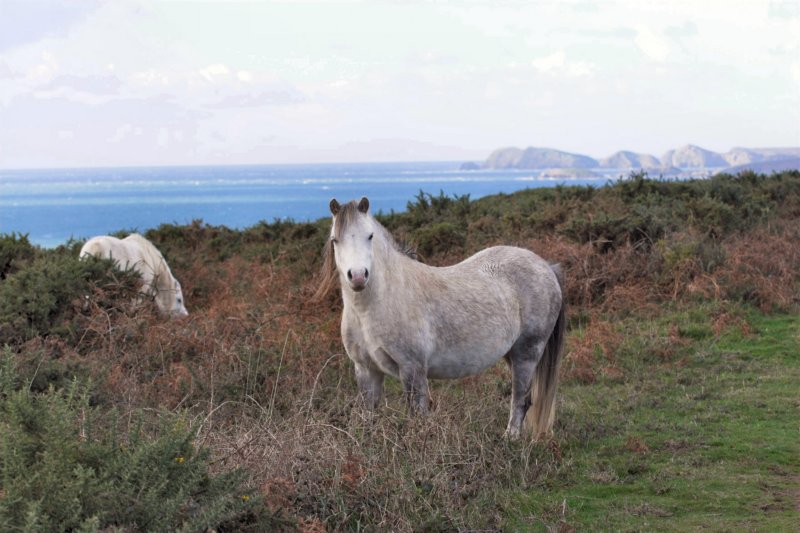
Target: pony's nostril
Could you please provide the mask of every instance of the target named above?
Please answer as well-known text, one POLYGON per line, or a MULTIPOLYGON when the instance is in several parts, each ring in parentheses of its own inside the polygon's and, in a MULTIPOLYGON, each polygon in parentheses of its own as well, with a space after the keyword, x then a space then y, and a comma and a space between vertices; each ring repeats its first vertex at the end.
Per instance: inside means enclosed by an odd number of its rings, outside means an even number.
POLYGON ((369 272, 368 269, 365 268, 365 274, 364 276, 366 280, 369 276, 369 272))
POLYGON ((347 273, 348 280, 352 280, 352 271, 350 270, 348 270, 347 273))

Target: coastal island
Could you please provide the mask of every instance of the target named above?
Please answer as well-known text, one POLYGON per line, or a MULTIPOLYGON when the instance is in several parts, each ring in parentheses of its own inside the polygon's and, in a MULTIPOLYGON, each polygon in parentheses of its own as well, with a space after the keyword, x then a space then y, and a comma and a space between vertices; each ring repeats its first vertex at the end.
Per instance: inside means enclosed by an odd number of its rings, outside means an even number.
POLYGON ((655 174, 670 176, 686 173, 693 174, 699 172, 711 175, 720 171, 737 172, 748 170, 760 172, 773 172, 800 168, 800 147, 770 148, 751 148, 735 147, 722 154, 694 145, 689 144, 667 151, 659 158, 653 155, 621 150, 603 159, 595 159, 589 156, 550 148, 532 147, 525 148, 511 147, 496 149, 482 162, 464 162, 459 169, 467 171, 511 169, 539 170, 541 177, 577 178, 597 175, 592 169, 613 169, 635 171, 640 170, 655 174))

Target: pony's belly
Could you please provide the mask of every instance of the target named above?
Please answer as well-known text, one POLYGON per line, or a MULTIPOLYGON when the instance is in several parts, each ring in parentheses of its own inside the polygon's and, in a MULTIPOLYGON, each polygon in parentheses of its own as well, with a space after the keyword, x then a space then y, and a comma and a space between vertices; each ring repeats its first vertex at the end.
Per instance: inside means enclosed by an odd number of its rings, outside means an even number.
POLYGON ((482 306, 463 304, 462 308, 484 311, 470 316, 442 317, 437 321, 429 318, 409 326, 410 320, 401 320, 403 312, 391 313, 387 307, 359 316, 360 331, 364 346, 372 361, 384 374, 399 377, 400 369, 409 364, 420 364, 427 368, 427 376, 436 379, 455 379, 478 374, 491 367, 508 352, 519 336, 521 327, 515 307, 507 303, 514 300, 509 297, 498 301, 492 307, 500 310, 487 313, 482 306))
POLYGON ((476 375, 491 367, 497 361, 495 360, 487 365, 478 367, 456 366, 435 366, 429 367, 427 377, 433 379, 457 379, 476 375))
POLYGON ((491 367, 511 349, 511 343, 507 347, 504 343, 503 346, 482 346, 480 351, 473 350, 449 351, 445 353, 436 354, 428 360, 428 377, 436 379, 456 379, 478 374, 491 367))

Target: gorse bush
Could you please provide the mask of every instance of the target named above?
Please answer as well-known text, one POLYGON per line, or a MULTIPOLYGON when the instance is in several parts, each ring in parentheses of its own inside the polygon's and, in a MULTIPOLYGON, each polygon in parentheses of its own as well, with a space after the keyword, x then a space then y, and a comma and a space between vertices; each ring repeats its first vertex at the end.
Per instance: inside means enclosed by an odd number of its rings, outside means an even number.
POLYGON ((6 235, 0 235, 0 280, 2 280, 19 269, 23 265, 34 257, 35 253, 35 249, 29 241, 27 235, 13 233, 6 235))
POLYGON ((420 191, 416 196, 414 201, 408 201, 406 211, 401 215, 407 219, 414 225, 418 227, 434 222, 441 221, 441 217, 446 216, 464 221, 466 220, 470 212, 471 203, 468 195, 450 197, 446 195, 441 191, 437 196, 420 191))
POLYGON ((11 352, 7 351, 2 356, 0 377, 0 531, 95 531, 113 529, 145 531, 200 531, 237 523, 262 528, 286 524, 262 511, 257 498, 242 485, 242 473, 236 470, 214 475, 209 470, 208 451, 194 446, 194 433, 184 419, 162 412, 154 427, 149 427, 148 417, 140 411, 123 420, 114 410, 104 412, 90 403, 90 390, 76 381, 62 391, 51 387, 44 395, 30 392, 16 372, 11 352), (120 427, 122 419, 129 427, 120 427))
POLYGON ((131 270, 126 272, 118 270, 112 261, 95 259, 83 261, 74 256, 53 253, 52 255, 38 257, 7 277, 0 285, 0 343, 19 343, 37 336, 56 334, 69 338, 79 335, 80 331, 77 317, 101 295, 102 303, 115 308, 135 298, 140 281, 137 273, 131 270))
POLYGON ((417 246, 418 251, 425 257, 431 256, 437 253, 445 253, 453 249, 457 249, 463 247, 466 241, 466 234, 462 228, 450 222, 440 222, 421 227, 414 232, 413 239, 417 246))
POLYGON ((164 255, 170 265, 176 268, 187 268, 192 263, 198 261, 218 263, 237 256, 264 262, 272 261, 281 256, 291 252, 294 261, 308 256, 312 249, 316 252, 323 246, 326 237, 325 220, 314 223, 299 223, 288 220, 277 220, 272 223, 261 222, 249 228, 239 231, 222 226, 209 225, 200 220, 195 220, 184 226, 163 224, 146 232, 145 236, 155 244, 164 255))
MULTIPOLYGON (((638 173, 602 188, 587 186, 565 186, 524 190, 511 195, 498 195, 486 197, 470 202, 468 197, 451 198, 420 194, 405 212, 386 215, 381 220, 390 228, 405 234, 413 234, 416 229, 428 224, 449 223, 465 228, 465 222, 485 218, 499 222, 511 219, 520 221, 510 235, 521 237, 553 232, 578 243, 596 242, 600 251, 609 251, 628 242, 647 247, 675 232, 693 231, 718 239, 752 228, 768 219, 785 215, 796 216, 800 210, 800 172, 789 171, 769 176, 746 173, 737 176, 719 175, 705 180, 673 181, 648 179, 646 173, 638 173)), ((469 232, 466 246, 472 240, 480 241, 489 235, 482 229, 491 227, 485 223, 469 232)))

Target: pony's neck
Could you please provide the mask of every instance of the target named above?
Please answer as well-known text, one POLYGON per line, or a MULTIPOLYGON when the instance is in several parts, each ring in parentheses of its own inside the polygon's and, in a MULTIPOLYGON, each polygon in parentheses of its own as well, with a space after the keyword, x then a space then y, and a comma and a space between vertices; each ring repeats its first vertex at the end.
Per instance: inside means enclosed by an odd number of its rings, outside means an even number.
POLYGON ((153 269, 154 281, 153 285, 160 295, 163 291, 171 291, 173 288, 172 275, 163 258, 153 257, 153 269))
POLYGON ((155 278, 156 280, 156 288, 160 291, 170 291, 172 288, 171 277, 168 272, 165 271, 165 269, 160 269, 156 274, 155 278))

